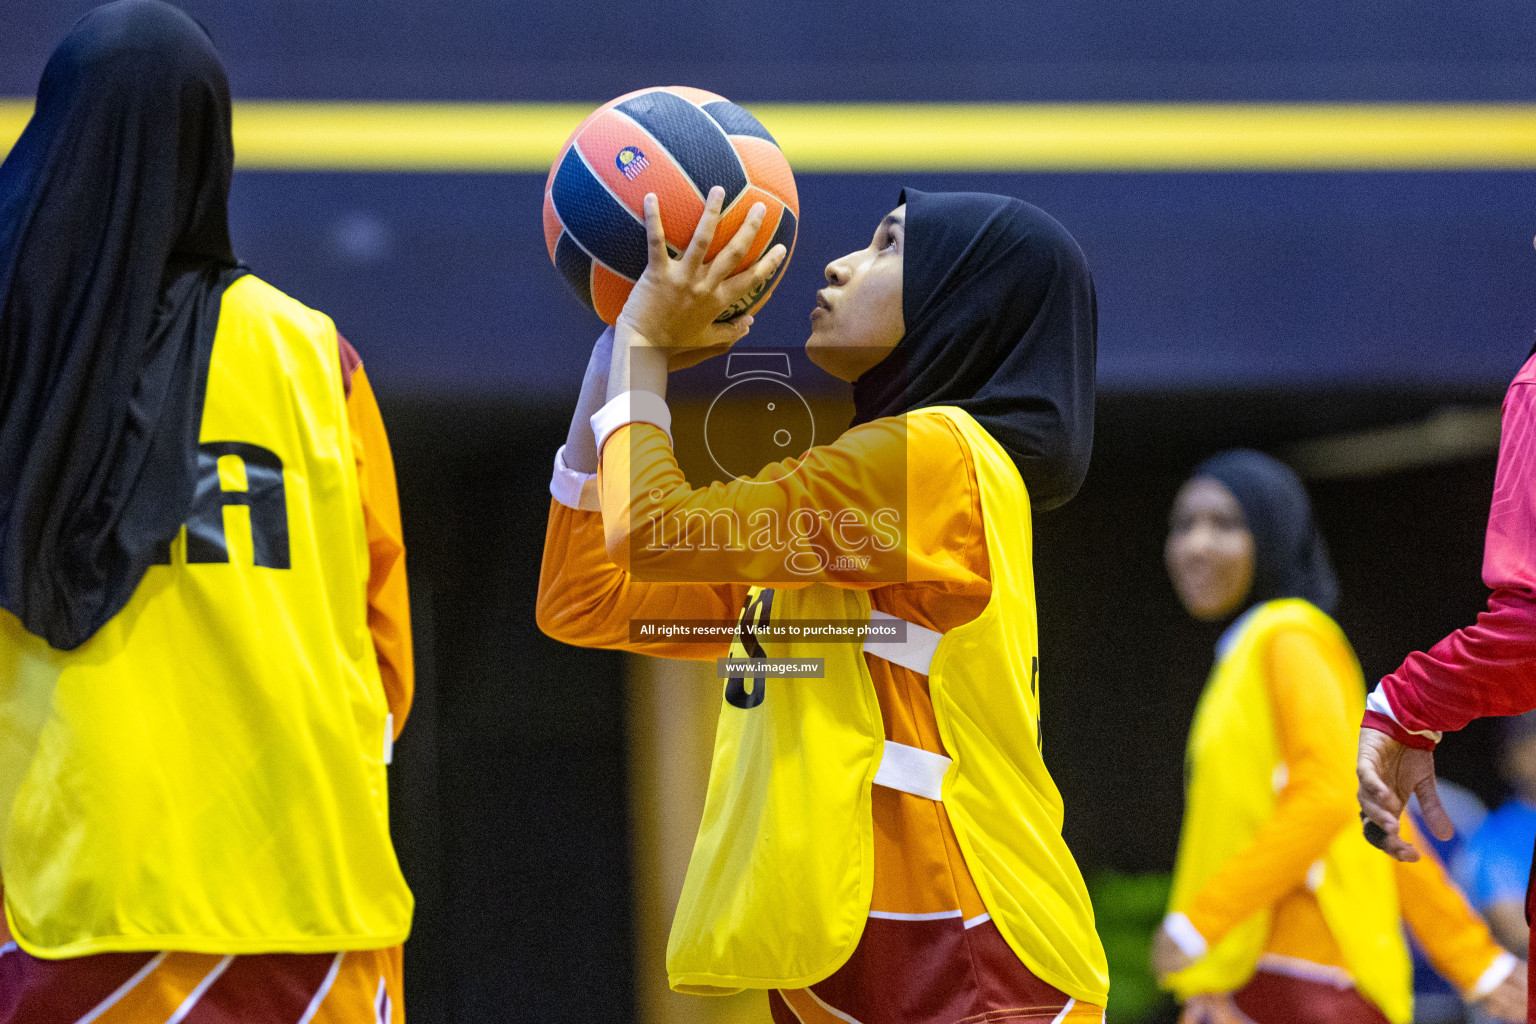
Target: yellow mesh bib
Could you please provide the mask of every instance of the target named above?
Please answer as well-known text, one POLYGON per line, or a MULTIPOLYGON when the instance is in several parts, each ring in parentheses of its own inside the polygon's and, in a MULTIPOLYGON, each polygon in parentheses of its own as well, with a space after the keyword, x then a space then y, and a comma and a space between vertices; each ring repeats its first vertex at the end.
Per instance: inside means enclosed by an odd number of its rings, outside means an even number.
MULTIPOLYGON (((800 988, 822 980, 844 964, 857 946, 869 911, 873 878, 871 788, 883 751, 884 734, 877 697, 859 644, 762 642, 768 657, 825 657, 825 678, 729 682, 721 711, 705 810, 673 927, 667 959, 670 982, 679 991, 715 993, 751 988, 800 988)), ((1017 956, 1040 978, 1075 998, 1101 1005, 1107 1000, 1107 967, 1082 878, 1061 836, 1062 801, 1044 765, 1039 744, 1037 654, 1029 503, 1016 469, 997 443, 965 412, 942 406, 911 414, 949 417, 966 439, 975 460, 991 568, 992 596, 979 617, 945 634, 932 660, 929 685, 940 732, 952 762, 943 780, 942 795, 968 867, 993 919, 1017 956)), ((816 585, 797 590, 752 590, 745 613, 755 623, 770 619, 867 619, 871 604, 863 592, 816 585)), ((737 642, 732 656, 752 654, 737 642)))
POLYGON ((387 709, 366 617, 368 553, 332 322, 249 275, 226 290, 214 344, 200 442, 199 488, 191 520, 118 615, 75 652, 57 652, 0 611, 0 860, 9 926, 20 947, 39 957, 68 957, 107 951, 174 949, 217 953, 320 952, 385 947, 404 941, 413 903, 396 861, 388 833, 384 748, 387 709))
MULTIPOLYGON (((1364 684, 1360 669, 1346 638, 1330 617, 1304 600, 1286 599, 1261 604, 1247 614, 1220 657, 1200 701, 1189 738, 1186 809, 1170 902, 1171 910, 1184 910, 1206 881, 1250 842, 1273 812, 1276 800, 1275 776, 1282 762, 1265 677, 1264 659, 1269 639, 1280 629, 1302 630, 1315 636, 1326 656, 1352 680, 1345 697, 1349 714, 1357 719, 1364 711, 1364 684)), ((1396 878, 1389 858, 1370 847, 1354 824, 1339 833, 1323 858, 1322 883, 1315 890, 1320 908, 1359 989, 1395 1024, 1405 1024, 1412 1016, 1411 964, 1401 932, 1396 878)), ((1252 977, 1270 931, 1270 912, 1260 911, 1237 926, 1192 967, 1169 978, 1170 987, 1183 998, 1198 993, 1235 991, 1252 977)))

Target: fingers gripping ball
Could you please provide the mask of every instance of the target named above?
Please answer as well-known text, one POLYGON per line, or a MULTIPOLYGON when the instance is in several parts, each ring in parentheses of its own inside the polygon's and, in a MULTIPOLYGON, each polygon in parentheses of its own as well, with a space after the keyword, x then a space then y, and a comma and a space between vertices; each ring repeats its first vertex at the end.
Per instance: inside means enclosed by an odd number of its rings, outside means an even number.
POLYGON ((773 138, 751 114, 714 93, 686 87, 648 88, 622 96, 593 111, 576 129, 551 167, 545 190, 543 220, 549 257, 579 297, 612 325, 648 261, 643 202, 647 192, 658 196, 668 246, 675 254, 685 249, 702 215, 709 190, 717 184, 725 190, 723 215, 707 257, 712 258, 731 239, 755 202, 768 207, 763 228, 735 270, 745 270, 775 245, 784 244, 787 256, 765 283, 720 315, 723 322, 760 309, 774 289, 793 250, 798 224, 798 197, 791 170, 773 138))

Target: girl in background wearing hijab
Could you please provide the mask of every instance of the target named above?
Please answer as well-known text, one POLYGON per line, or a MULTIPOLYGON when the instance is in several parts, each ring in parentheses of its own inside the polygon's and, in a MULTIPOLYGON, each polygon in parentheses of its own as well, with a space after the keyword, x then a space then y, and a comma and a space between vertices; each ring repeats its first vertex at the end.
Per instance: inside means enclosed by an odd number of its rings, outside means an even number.
POLYGON ((366 374, 332 322, 249 274, 232 253, 226 214, 233 160, 228 82, 209 38, 194 20, 159 0, 121 0, 85 15, 50 58, 32 120, 0 169, 0 694, 0 1023, 239 1021, 250 1024, 402 1022, 401 953, 412 905, 388 836, 384 760, 409 705, 412 675, 403 555, 391 457, 366 374))
POLYGON ((703 261, 721 216, 718 188, 682 258, 669 257, 655 197, 646 197, 650 262, 618 321, 596 347, 566 445, 557 456, 537 614, 543 631, 566 642, 677 658, 824 657, 824 679, 742 671, 726 681, 706 805, 668 947, 668 978, 674 990, 707 994, 766 988, 775 1023, 951 1024, 961 1020, 1102 1020, 1108 974, 1082 878, 1061 837, 1062 801, 1040 757, 1030 511, 1065 503, 1081 484, 1091 447, 1096 327, 1092 282, 1081 250, 1060 225, 1035 207, 1000 195, 905 193, 866 246, 828 264, 806 351, 817 365, 855 386, 855 424, 834 441, 743 478, 695 490, 682 476, 671 446, 666 373, 730 346, 751 323, 714 324, 720 312, 769 278, 785 255, 779 246, 738 277, 725 276, 750 247, 764 215, 759 204, 716 260, 703 261), (772 634, 774 622, 906 623, 903 643, 802 642, 772 634), (645 639, 631 624, 645 619, 719 620, 736 639, 694 643, 645 639), (718 543, 721 520, 740 526, 728 543, 718 543))
POLYGON ((1176 498, 1166 550, 1167 568, 1186 611, 1203 622, 1231 621, 1217 644, 1217 661, 1200 701, 1189 740, 1186 811, 1169 914, 1153 942, 1153 969, 1186 1003, 1184 1022, 1283 1024, 1404 1024, 1412 1018, 1411 967, 1400 926, 1406 919, 1435 965, 1471 1001, 1508 1020, 1524 1020, 1525 968, 1500 948, 1434 859, 1399 865, 1368 846, 1357 827, 1353 800, 1354 728, 1364 705, 1364 677, 1347 640, 1330 616, 1338 588, 1302 482, 1285 465, 1256 451, 1234 450, 1217 455, 1199 466, 1176 498))

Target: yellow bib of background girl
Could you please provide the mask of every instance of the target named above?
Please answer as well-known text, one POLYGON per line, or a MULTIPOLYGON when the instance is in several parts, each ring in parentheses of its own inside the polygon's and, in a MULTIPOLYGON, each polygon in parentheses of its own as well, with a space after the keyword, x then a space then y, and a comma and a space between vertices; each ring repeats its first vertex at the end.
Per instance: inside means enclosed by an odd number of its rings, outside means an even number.
POLYGON ((0 862, 10 929, 21 948, 39 957, 67 957, 114 950, 171 949, 214 953, 323 952, 392 946, 407 936, 413 906, 389 839, 384 759, 387 709, 366 618, 368 555, 333 323, 248 275, 225 292, 213 350, 201 430, 199 487, 191 520, 118 615, 73 653, 56 651, 0 612, 0 862))
MULTIPOLYGON (((1365 708, 1362 672, 1344 635, 1329 616, 1303 599, 1284 599, 1261 604, 1246 615, 1225 647, 1201 698, 1189 738, 1186 810, 1170 902, 1171 910, 1184 910, 1207 879, 1251 840, 1274 811, 1281 758, 1265 676, 1265 656, 1270 638, 1279 630, 1302 630, 1316 637, 1323 652, 1340 668, 1339 677, 1352 680, 1345 697, 1350 716, 1358 718, 1365 708)), ((1357 986, 1395 1024, 1405 1024, 1412 1016, 1411 963, 1402 937, 1396 882, 1391 861, 1365 841, 1358 827, 1351 824, 1336 837, 1323 859, 1322 882, 1315 890, 1321 911, 1357 986)), ((1270 914, 1261 911, 1239 925, 1194 966, 1169 978, 1170 987, 1181 997, 1240 989, 1253 975, 1270 931, 1270 914)))
MULTIPOLYGON (((825 657, 825 678, 729 682, 722 706, 705 809, 669 942, 667 965, 673 989, 705 993, 754 988, 802 988, 830 976, 854 953, 869 914, 873 880, 871 786, 883 752, 884 734, 877 696, 859 643, 761 643, 768 657, 825 657)), ((1061 834, 1063 805, 1040 752, 1037 659, 1030 506, 1011 459, 967 413, 939 406, 908 415, 945 415, 960 429, 974 455, 990 563, 993 595, 979 617, 943 635, 931 665, 929 688, 941 737, 952 760, 941 793, 969 870, 998 930, 1035 976, 1077 999, 1103 1006, 1108 995, 1107 967, 1085 886, 1061 834)), ((816 585, 804 589, 752 590, 746 614, 751 623, 783 619, 867 619, 871 608, 866 592, 816 585)), ((731 656, 752 654, 737 641, 731 656)))

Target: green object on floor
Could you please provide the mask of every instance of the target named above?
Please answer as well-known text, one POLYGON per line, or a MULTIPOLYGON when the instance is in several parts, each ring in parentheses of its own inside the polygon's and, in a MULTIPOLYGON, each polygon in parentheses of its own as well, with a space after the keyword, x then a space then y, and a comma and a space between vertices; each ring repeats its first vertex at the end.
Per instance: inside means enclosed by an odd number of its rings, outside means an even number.
POLYGON ((1149 954, 1152 936, 1165 914, 1172 879, 1168 873, 1130 874, 1104 870, 1088 877, 1088 886, 1094 909, 1097 928, 1105 949, 1110 975, 1110 997, 1106 1018, 1107 1024, 1136 1024, 1170 1018, 1174 1001, 1158 988, 1149 966, 1149 954))

